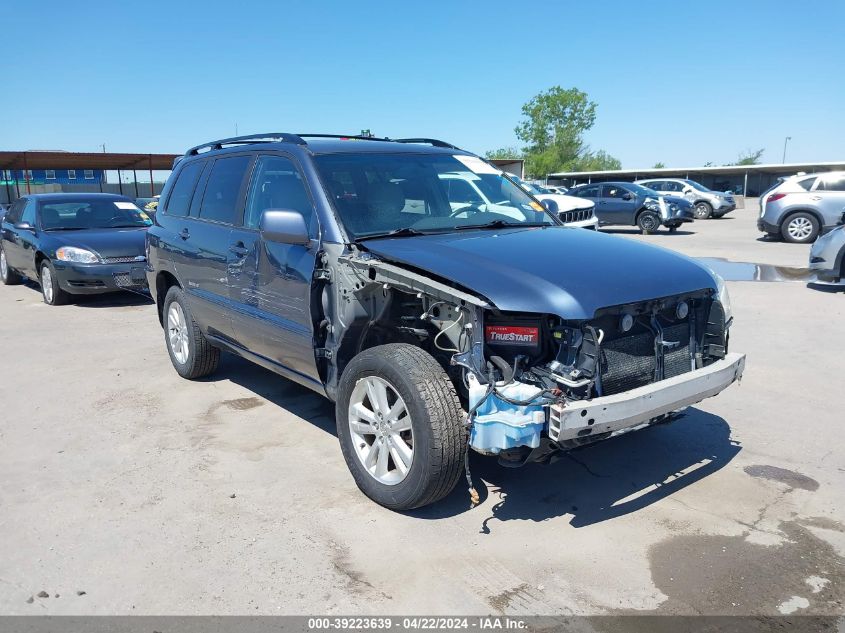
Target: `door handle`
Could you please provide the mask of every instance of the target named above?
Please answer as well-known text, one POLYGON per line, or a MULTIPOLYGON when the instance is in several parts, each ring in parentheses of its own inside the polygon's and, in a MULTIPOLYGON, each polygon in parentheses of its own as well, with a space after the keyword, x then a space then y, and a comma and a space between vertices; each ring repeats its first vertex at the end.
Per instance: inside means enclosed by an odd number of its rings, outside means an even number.
POLYGON ((184 240, 186 240, 190 238, 190 232, 187 228, 183 228, 179 233, 179 237, 184 240))
POLYGON ((249 251, 244 245, 243 242, 238 242, 229 246, 229 251, 239 257, 243 257, 247 255, 249 251))
POLYGON ((823 198, 820 196, 811 196, 811 200, 815 201, 819 201, 823 198))

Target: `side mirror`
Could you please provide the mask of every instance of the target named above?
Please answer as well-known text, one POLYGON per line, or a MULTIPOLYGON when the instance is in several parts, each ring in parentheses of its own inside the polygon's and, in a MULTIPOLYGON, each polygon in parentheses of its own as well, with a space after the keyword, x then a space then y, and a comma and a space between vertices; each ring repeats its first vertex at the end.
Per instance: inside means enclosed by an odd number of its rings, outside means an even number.
POLYGON ((634 196, 629 192, 627 192, 622 195, 622 199, 628 201, 632 200, 634 196))
POLYGON ((263 212, 260 222, 260 232, 263 239, 272 242, 296 245, 310 245, 310 237, 303 216, 298 212, 290 210, 283 210, 271 209, 263 212))
POLYGON ((558 205, 556 201, 549 199, 541 200, 541 203, 546 210, 551 213, 556 214, 559 212, 558 205))
POLYGON ((35 232, 35 227, 31 223, 27 222, 19 222, 13 225, 16 230, 32 232, 35 232))

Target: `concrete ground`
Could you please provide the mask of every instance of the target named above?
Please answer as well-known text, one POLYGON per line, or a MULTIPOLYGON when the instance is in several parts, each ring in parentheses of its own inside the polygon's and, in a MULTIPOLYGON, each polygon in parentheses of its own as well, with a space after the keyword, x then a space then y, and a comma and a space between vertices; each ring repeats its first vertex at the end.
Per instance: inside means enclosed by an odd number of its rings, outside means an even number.
MULTIPOLYGON (((181 380, 171 367, 153 305, 128 295, 48 308, 34 286, 0 287, 0 417, 0 614, 592 614, 633 612, 656 614, 842 614, 845 594, 845 392, 843 378, 845 294, 811 288, 804 282, 730 282, 735 319, 730 348, 749 354, 743 383, 693 408, 679 422, 634 433, 576 452, 552 465, 509 470, 478 456, 472 463, 483 501, 472 510, 463 485, 438 505, 403 515, 376 506, 357 491, 339 451, 329 402, 245 361, 226 356, 219 374, 200 383, 181 380)), ((697 222, 673 235, 638 236, 624 229, 616 233, 697 256, 787 267, 805 267, 809 247, 759 241, 752 205, 721 220, 697 222)))

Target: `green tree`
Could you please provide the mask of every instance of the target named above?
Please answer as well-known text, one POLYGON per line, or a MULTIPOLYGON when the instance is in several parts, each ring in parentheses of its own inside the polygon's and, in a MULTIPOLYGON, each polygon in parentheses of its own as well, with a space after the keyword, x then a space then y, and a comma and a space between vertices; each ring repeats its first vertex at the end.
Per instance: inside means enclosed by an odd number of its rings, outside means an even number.
POLYGON ((734 165, 755 165, 760 163, 760 159, 766 148, 762 148, 758 150, 752 150, 748 149, 744 152, 740 154, 737 161, 734 165))
POLYGON ((515 129, 516 135, 525 145, 526 172, 535 176, 544 176, 551 172, 576 169, 575 165, 588 162, 617 161, 605 153, 591 153, 583 141, 583 134, 594 125, 596 117, 596 103, 589 100, 587 94, 575 88, 564 89, 559 86, 540 93, 522 106, 522 119, 515 129))
POLYGON ((665 164, 662 162, 658 162, 654 164, 652 168, 655 169, 661 169, 665 168, 665 164))
POLYGON ((523 158, 523 151, 515 147, 504 147, 498 149, 487 151, 485 154, 485 158, 490 159, 506 159, 523 158))
POLYGON ((595 152, 585 150, 566 167, 566 171, 597 171, 616 170, 621 169, 621 162, 617 159, 602 150, 595 152))

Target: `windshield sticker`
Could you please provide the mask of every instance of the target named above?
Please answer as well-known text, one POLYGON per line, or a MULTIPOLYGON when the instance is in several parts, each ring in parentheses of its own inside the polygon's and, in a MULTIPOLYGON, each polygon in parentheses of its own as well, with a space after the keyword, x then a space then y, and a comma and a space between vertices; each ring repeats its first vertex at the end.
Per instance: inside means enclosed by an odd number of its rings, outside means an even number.
POLYGON ((121 209, 132 210, 139 210, 137 206, 134 203, 128 202, 117 201, 113 203, 117 208, 121 209))
POLYGON ((145 212, 141 211, 139 214, 141 218, 145 221, 151 221, 149 217, 145 212))
POLYGON ((534 201, 529 202, 530 205, 533 210, 540 212, 544 211, 544 207, 540 204, 534 201))
POLYGON ((454 158, 462 163, 473 172, 477 174, 493 174, 500 175, 502 172, 479 158, 475 156, 454 155, 454 158))

